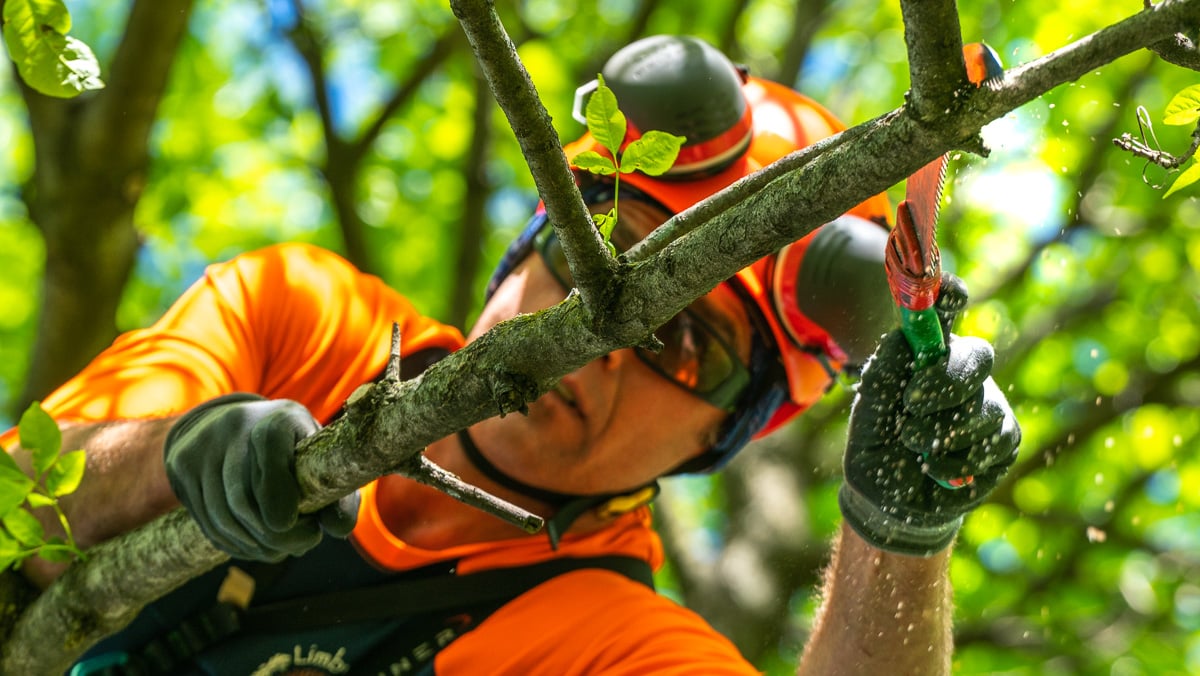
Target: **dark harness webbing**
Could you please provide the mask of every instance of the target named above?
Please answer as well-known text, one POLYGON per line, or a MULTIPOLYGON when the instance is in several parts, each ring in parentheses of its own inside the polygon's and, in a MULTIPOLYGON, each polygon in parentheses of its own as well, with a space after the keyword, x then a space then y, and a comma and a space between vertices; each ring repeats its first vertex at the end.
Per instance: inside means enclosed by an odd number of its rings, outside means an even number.
POLYGON ((134 651, 98 656, 80 663, 70 672, 71 676, 165 676, 183 671, 198 655, 232 637, 262 631, 295 632, 357 622, 386 621, 399 625, 364 656, 354 661, 352 674, 374 674, 401 663, 406 674, 430 664, 438 652, 455 639, 474 628, 503 605, 540 584, 565 573, 586 569, 610 570, 653 589, 653 573, 647 561, 622 555, 581 558, 564 557, 519 567, 488 570, 459 576, 442 564, 443 573, 356 588, 283 600, 241 610, 228 603, 218 603, 185 619, 178 626, 134 651))

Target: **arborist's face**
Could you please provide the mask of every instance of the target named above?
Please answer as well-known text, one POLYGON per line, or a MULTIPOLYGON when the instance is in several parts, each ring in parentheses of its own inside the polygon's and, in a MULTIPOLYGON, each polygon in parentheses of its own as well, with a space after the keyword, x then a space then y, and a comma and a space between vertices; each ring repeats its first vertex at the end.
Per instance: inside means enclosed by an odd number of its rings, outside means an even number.
MULTIPOLYGON (((739 382, 750 353, 750 329, 745 309, 729 288, 722 287, 688 307, 690 311, 656 333, 668 346, 664 358, 654 362, 630 349, 617 350, 562 378, 558 387, 531 405, 528 416, 513 415, 485 421, 474 428, 477 443, 495 465, 528 483, 565 492, 588 493, 633 488, 662 474, 709 447, 726 415, 723 407, 743 384, 739 382)), ((505 279, 489 302, 469 338, 474 339, 496 323, 520 313, 537 311, 563 300, 567 291, 554 262, 542 252, 530 255, 505 279)), ((633 240, 639 239, 668 217, 657 209, 631 200, 620 204, 622 225, 633 240)), ((606 211, 610 205, 602 203, 592 211, 606 211)))

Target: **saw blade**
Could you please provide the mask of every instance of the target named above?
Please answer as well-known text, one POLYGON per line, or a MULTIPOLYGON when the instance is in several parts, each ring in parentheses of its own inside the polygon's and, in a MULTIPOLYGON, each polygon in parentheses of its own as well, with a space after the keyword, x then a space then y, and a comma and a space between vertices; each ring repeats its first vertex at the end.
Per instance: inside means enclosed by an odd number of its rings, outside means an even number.
POLYGON ((943 155, 926 165, 910 176, 907 182, 905 196, 921 250, 923 260, 927 263, 933 262, 935 244, 936 228, 944 185, 948 160, 947 155, 943 155))

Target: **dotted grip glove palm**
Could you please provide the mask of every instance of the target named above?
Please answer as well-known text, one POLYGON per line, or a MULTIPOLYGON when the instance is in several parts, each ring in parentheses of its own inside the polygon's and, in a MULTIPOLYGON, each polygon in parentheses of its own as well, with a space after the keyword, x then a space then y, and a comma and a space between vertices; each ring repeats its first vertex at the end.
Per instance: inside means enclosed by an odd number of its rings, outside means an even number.
POLYGON ((990 376, 994 359, 993 347, 981 338, 953 336, 949 330, 955 312, 966 304, 966 291, 960 279, 946 274, 937 306, 948 341, 948 355, 920 371, 914 371, 912 351, 899 329, 886 335, 864 370, 852 411, 839 505, 847 523, 870 544, 882 550, 924 557, 945 549, 954 538, 966 513, 980 505, 1017 458, 1020 430, 1006 399, 990 376))
POLYGON ((235 558, 273 562, 305 553, 319 542, 323 531, 344 538, 354 527, 358 504, 357 492, 312 514, 299 514, 300 492, 293 468, 296 443, 316 432, 320 426, 304 406, 291 400, 268 400, 255 394, 235 393, 215 398, 194 408, 177 420, 168 433, 164 449, 166 472, 173 491, 209 539, 217 547, 235 558))

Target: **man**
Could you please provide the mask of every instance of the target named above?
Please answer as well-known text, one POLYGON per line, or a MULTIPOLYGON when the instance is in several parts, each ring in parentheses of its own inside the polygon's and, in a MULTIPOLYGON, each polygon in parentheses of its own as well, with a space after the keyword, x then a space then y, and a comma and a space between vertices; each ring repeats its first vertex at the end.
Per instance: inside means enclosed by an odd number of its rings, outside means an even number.
MULTIPOLYGON (((239 574, 224 566, 147 608, 128 629, 95 647, 73 673, 333 674, 338 673, 556 674, 754 673, 735 648, 694 614, 657 595, 638 579, 663 560, 646 505, 660 476, 718 469, 754 436, 776 428, 822 396, 836 371, 866 358, 889 322, 881 264, 886 204, 878 197, 791 247, 740 272, 658 330, 664 350, 620 349, 577 370, 519 415, 487 420, 429 446, 427 457, 476 485, 550 518, 550 535, 530 535, 401 476, 386 476, 362 488, 358 507, 345 501, 316 515, 299 516, 291 458, 295 443, 335 417, 351 391, 384 371, 391 322, 400 322, 410 369, 462 346, 457 332, 418 315, 403 298, 330 253, 299 245, 279 245, 214 266, 152 327, 127 334, 44 402, 64 428, 65 444, 90 452, 86 482, 65 504, 80 544, 92 545, 183 504, 236 568, 257 579, 249 609, 240 614, 216 599, 239 574), (321 528, 343 535, 353 526, 349 539, 321 538, 321 528)), ((983 341, 952 337, 947 358, 915 375, 903 336, 892 331, 865 370, 851 425, 842 502, 848 525, 839 534, 822 612, 800 668, 807 674, 946 672, 950 653, 948 548, 964 513, 980 502, 1015 457, 1019 433, 1002 394, 988 376, 992 351, 983 341), (955 492, 933 481, 968 477, 968 486, 955 492)), ((672 171, 661 180, 631 175, 621 195, 616 245, 626 248, 680 210, 768 162, 841 128, 824 109, 783 87, 744 76, 713 48, 693 38, 661 37, 642 40, 615 54, 603 70, 635 130, 660 129, 689 137, 672 171)), ((503 319, 557 304, 572 285, 553 232, 540 211, 502 260, 471 341, 503 319)), ((607 180, 579 174, 585 198, 597 213, 608 210, 615 196, 607 180)), ((30 562, 25 573, 43 585, 61 571, 48 563, 30 562)), ((965 298, 952 283, 943 295, 946 319, 965 298)), ((568 148, 569 157, 595 146, 588 136, 568 148)))

